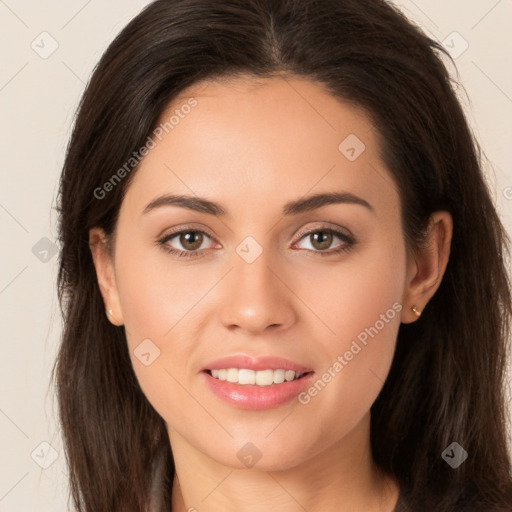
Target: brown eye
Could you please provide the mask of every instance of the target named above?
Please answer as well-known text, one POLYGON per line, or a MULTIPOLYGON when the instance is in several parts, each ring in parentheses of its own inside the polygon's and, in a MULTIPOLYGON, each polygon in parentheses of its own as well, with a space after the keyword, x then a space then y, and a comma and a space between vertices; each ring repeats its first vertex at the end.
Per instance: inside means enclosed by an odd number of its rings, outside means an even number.
POLYGON ((299 243, 308 244, 310 247, 304 246, 301 248, 317 253, 322 256, 328 256, 342 253, 351 249, 355 243, 355 239, 350 235, 326 228, 321 228, 303 234, 299 243), (338 244, 336 245, 336 239, 338 240, 338 244))
POLYGON ((204 251, 207 247, 203 247, 204 243, 210 240, 213 246, 213 241, 211 237, 202 231, 198 230, 185 229, 166 236, 157 242, 168 252, 180 257, 199 257, 203 255, 204 251))
POLYGON ((333 233, 326 231, 318 231, 309 235, 312 242, 313 247, 319 250, 324 250, 329 249, 332 243, 333 239, 333 233))
POLYGON ((200 248, 204 239, 202 232, 192 231, 184 232, 179 234, 179 241, 182 247, 186 250, 194 251, 200 248))

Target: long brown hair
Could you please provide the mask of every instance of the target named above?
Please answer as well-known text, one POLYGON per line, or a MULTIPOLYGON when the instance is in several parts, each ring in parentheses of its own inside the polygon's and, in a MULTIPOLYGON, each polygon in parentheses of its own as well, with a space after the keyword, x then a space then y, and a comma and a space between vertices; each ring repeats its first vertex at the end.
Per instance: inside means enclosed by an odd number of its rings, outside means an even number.
POLYGON ((169 510, 174 466, 165 424, 141 391, 130 362, 124 330, 107 321, 88 243, 88 231, 96 225, 113 234, 123 195, 137 169, 135 165, 104 197, 97 191, 142 147, 170 100, 198 80, 242 74, 255 77, 298 76, 323 84, 333 96, 355 103, 369 113, 382 140, 382 157, 400 190, 404 239, 412 251, 420 246, 431 212, 441 209, 451 212, 454 226, 450 259, 442 283, 417 322, 400 326, 395 357, 386 383, 371 409, 371 443, 375 464, 398 480, 404 498, 414 511, 448 512, 467 502, 481 510, 497 510, 512 501, 511 463, 507 449, 504 373, 512 312, 510 284, 506 269, 508 240, 485 184, 478 147, 472 136, 443 62, 445 51, 385 0, 158 0, 148 5, 114 40, 97 65, 81 101, 62 172, 58 199, 60 250, 58 289, 64 321, 62 343, 54 371, 74 505, 80 512, 134 512, 148 509, 151 487, 159 474, 161 510, 169 510), (440 455, 454 441, 468 451, 468 459, 454 470, 440 455))

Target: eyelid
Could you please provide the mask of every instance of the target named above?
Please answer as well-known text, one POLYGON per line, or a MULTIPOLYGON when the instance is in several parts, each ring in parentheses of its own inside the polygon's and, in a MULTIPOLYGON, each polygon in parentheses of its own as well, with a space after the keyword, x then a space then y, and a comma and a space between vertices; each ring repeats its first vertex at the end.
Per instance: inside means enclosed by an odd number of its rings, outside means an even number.
MULTIPOLYGON (((306 228, 301 229, 295 236, 297 239, 295 243, 301 240, 305 236, 321 230, 330 231, 335 233, 341 231, 342 234, 349 238, 353 239, 355 238, 351 231, 340 226, 335 226, 331 227, 328 223, 321 223, 319 226, 306 228)), ((170 238, 174 235, 180 234, 187 231, 198 232, 206 235, 218 243, 215 236, 210 233, 205 227, 198 228, 193 225, 183 225, 185 226, 180 226, 173 230, 166 232, 167 230, 162 231, 157 237, 157 241, 161 241, 163 239, 170 238)))
MULTIPOLYGON (((356 239, 348 229, 337 226, 334 228, 324 223, 320 225, 301 230, 297 236, 297 241, 292 244, 294 246, 308 236, 322 231, 331 233, 342 242, 339 247, 323 251, 323 250, 304 249, 305 251, 315 253, 321 256, 329 256, 351 250, 357 241, 356 239)), ((179 258, 187 257, 192 258, 199 258, 205 256, 208 249, 204 249, 192 251, 182 250, 166 246, 166 243, 171 239, 183 233, 190 232, 201 233, 211 239, 214 243, 219 244, 217 240, 205 230, 197 228, 193 226, 181 226, 157 239, 158 244, 164 248, 168 252, 173 254, 179 258)))
POLYGON ((158 234, 156 238, 158 240, 186 231, 192 231, 199 232, 203 233, 207 235, 211 238, 216 238, 203 224, 199 224, 200 227, 197 227, 197 224, 189 224, 191 225, 184 224, 186 225, 181 225, 175 228, 165 229, 158 234))
POLYGON ((355 239, 355 238, 351 231, 346 228, 336 225, 330 225, 330 223, 326 223, 324 222, 317 226, 305 228, 299 231, 296 236, 298 241, 302 239, 306 235, 319 231, 331 231, 335 233, 339 232, 338 233, 347 237, 348 238, 355 239))
MULTIPOLYGON (((200 233, 211 239, 214 244, 220 245, 216 238, 208 232, 202 229, 191 227, 184 226, 176 229, 175 231, 171 231, 157 238, 157 243, 163 246, 172 239, 179 236, 180 234, 189 232, 200 233)), ((188 251, 177 249, 173 247, 168 249, 178 252, 184 252, 190 254, 200 254, 204 253, 208 249, 204 249, 193 251, 188 251)))

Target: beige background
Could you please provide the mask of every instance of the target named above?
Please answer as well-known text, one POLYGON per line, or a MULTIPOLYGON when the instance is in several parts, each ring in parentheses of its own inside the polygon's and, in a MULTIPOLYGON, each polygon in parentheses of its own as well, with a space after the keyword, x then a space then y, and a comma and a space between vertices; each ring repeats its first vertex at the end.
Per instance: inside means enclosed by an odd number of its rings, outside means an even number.
MULTIPOLYGON (((75 108, 93 67, 106 47, 120 30, 147 2, 142 0, 94 0, 44 1, 0 0, 3 39, 0 81, 1 135, 1 157, 0 222, 3 240, 0 265, 1 342, 0 403, 0 512, 68 511, 65 460, 55 420, 55 404, 48 380, 60 334, 60 320, 55 290, 57 256, 52 254, 56 215, 53 209, 58 180, 75 108)), ((401 0, 396 3, 415 21, 434 37, 452 46, 461 80, 471 101, 461 93, 471 124, 492 166, 487 171, 497 205, 508 230, 512 233, 512 187, 511 158, 512 70, 510 52, 512 45, 512 0, 401 0)))

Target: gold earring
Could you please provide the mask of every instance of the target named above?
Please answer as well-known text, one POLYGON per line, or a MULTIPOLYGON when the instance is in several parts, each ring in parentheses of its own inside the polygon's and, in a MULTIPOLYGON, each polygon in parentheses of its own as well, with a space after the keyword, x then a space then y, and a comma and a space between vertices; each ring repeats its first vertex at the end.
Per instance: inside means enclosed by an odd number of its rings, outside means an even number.
POLYGON ((421 313, 422 313, 422 311, 418 309, 416 305, 413 305, 411 309, 415 314, 418 317, 420 317, 421 313))

